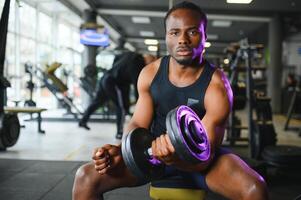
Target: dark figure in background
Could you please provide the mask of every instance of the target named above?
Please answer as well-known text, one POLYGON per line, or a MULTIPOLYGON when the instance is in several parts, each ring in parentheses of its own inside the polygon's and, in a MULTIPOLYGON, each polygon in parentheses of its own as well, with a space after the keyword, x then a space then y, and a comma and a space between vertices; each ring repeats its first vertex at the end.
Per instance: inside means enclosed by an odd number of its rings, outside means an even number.
MULTIPOLYGON (((173 176, 182 177, 183 181, 188 180, 184 188, 192 184, 197 188, 207 189, 220 194, 228 199, 239 200, 267 200, 267 189, 264 179, 247 165, 244 161, 232 153, 225 150, 221 147, 227 120, 232 107, 233 96, 229 82, 223 72, 206 61, 203 56, 205 42, 207 38, 206 31, 207 18, 198 6, 189 2, 183 2, 176 5, 169 10, 165 18, 166 44, 169 55, 157 60, 143 68, 139 76, 138 85, 139 96, 133 116, 127 127, 127 132, 139 127, 150 129, 150 133, 158 137, 152 142, 152 153, 155 158, 166 164, 164 180, 173 176), (208 161, 194 164, 183 161, 179 158, 166 132, 165 119, 168 112, 176 107, 184 104, 192 106, 199 115, 206 130, 209 138, 211 155, 208 161)), ((125 166, 120 149, 122 145, 111 145, 107 144, 102 147, 96 148, 92 154, 93 162, 81 166, 76 173, 73 190, 73 200, 90 200, 103 199, 102 194, 115 188, 137 186, 145 183, 133 175, 125 166)))
POLYGON ((287 76, 285 85, 286 89, 292 89, 296 87, 297 85, 297 81, 294 74, 290 73, 287 75, 287 76))
POLYGON ((140 54, 128 51, 121 54, 114 60, 112 68, 106 72, 103 76, 99 81, 97 86, 97 90, 95 96, 90 104, 84 113, 82 118, 79 123, 79 126, 85 128, 89 130, 90 129, 87 125, 87 123, 92 113, 93 113, 108 100, 112 100, 112 102, 116 105, 117 127, 117 131, 116 138, 121 139, 123 131, 123 127, 125 115, 129 108, 129 89, 131 84, 136 85, 139 74, 145 64, 144 57, 140 54))

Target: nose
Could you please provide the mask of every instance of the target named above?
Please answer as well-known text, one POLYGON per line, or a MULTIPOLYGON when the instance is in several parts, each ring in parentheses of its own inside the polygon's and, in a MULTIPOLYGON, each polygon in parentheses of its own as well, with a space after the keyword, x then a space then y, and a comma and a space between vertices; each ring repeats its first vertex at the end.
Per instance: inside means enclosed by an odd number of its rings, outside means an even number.
POLYGON ((182 33, 178 39, 178 44, 181 45, 185 45, 190 44, 190 40, 188 35, 184 32, 185 33, 182 33))

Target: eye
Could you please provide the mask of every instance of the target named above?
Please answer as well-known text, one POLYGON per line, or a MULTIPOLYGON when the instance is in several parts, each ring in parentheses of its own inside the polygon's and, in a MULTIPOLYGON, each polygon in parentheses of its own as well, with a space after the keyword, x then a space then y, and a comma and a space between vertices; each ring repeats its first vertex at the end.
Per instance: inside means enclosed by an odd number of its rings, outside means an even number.
POLYGON ((177 31, 171 31, 168 33, 172 36, 176 36, 180 33, 177 31))
POLYGON ((199 35, 197 34, 200 33, 196 30, 191 30, 187 33, 191 36, 199 35))

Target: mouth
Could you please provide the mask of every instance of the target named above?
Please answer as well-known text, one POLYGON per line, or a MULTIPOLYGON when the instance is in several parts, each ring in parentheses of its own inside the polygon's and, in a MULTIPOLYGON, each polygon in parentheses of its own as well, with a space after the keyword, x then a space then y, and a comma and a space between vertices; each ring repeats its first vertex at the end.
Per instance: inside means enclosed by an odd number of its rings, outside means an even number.
POLYGON ((176 52, 177 52, 177 55, 182 56, 188 56, 192 55, 192 50, 189 48, 178 48, 176 52))

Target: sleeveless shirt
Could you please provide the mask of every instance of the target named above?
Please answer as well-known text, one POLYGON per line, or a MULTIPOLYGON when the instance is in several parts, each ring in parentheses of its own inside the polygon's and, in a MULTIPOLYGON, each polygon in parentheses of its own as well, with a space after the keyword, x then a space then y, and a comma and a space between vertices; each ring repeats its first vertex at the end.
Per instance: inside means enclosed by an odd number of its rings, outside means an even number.
POLYGON ((169 111, 181 105, 186 105, 191 107, 198 115, 202 119, 205 114, 204 102, 204 98, 206 90, 210 82, 215 69, 209 62, 205 60, 204 68, 201 74, 197 80, 193 83, 188 86, 184 87, 178 87, 171 83, 168 76, 169 72, 169 64, 170 56, 164 56, 161 60, 160 66, 151 84, 150 89, 150 93, 152 97, 154 105, 154 116, 153 121, 151 127, 151 132, 154 136, 158 136, 166 132, 165 119, 169 111))

